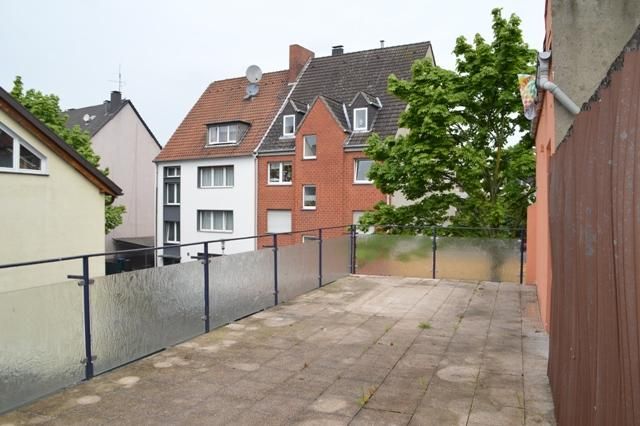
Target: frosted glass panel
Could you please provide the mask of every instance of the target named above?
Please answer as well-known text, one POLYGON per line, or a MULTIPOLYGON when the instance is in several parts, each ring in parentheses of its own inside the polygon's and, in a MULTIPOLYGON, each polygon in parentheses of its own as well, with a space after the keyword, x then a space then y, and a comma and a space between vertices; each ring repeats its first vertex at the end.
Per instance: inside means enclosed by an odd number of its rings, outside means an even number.
POLYGON ((310 240, 305 243, 283 247, 279 249, 278 258, 279 256, 279 301, 287 301, 293 299, 299 295, 318 288, 319 266, 319 252, 317 240, 310 240))
POLYGON ((66 281, 61 283, 10 292, 0 293, 0 413, 82 380, 84 376, 84 366, 81 362, 84 357, 82 287, 78 286, 76 281, 66 281))
POLYGON ((438 237, 437 243, 437 256, 436 277, 441 278, 498 281, 519 282, 520 254, 520 244, 518 239, 509 239, 470 237, 438 237))
POLYGON ((384 234, 364 235, 358 234, 356 244, 357 267, 355 271, 359 274, 376 275, 389 275, 419 277, 432 277, 432 237, 422 235, 388 235, 384 234))
POLYGON ((215 328, 274 305, 274 291, 273 252, 270 248, 256 251, 212 258, 209 267, 211 329, 215 328))
POLYGON ((345 276, 349 275, 350 271, 349 246, 350 237, 346 235, 340 237, 328 239, 323 241, 323 277, 322 284, 327 284, 345 276))
POLYGON ((96 374, 108 370, 174 344, 181 342, 204 332, 204 322, 202 318, 204 311, 204 265, 197 261, 111 275, 95 279, 95 284, 91 286, 91 305, 93 352, 97 357, 95 364, 96 374))

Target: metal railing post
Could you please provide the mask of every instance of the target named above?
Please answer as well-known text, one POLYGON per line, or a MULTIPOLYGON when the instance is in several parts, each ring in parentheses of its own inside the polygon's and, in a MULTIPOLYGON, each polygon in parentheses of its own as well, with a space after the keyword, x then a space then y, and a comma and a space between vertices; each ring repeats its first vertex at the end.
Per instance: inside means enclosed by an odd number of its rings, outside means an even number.
POLYGON ((89 277, 89 260, 88 256, 82 256, 82 268, 83 266, 82 281, 78 283, 83 287, 83 304, 84 326, 85 352, 85 379, 88 380, 94 376, 94 367, 93 362, 95 358, 92 353, 91 324, 90 299, 90 287, 91 281, 89 277))
POLYGON ((522 286, 524 279, 524 262, 525 240, 525 230, 521 228, 520 233, 520 268, 519 275, 520 283, 522 286))
POLYGON ((437 251, 437 227, 434 226, 432 229, 432 278, 435 279, 436 277, 436 267, 437 261, 436 263, 437 251))
POLYGON ((277 307, 278 304, 278 245, 277 234, 273 234, 273 241, 274 263, 274 302, 277 307))
POLYGON ((356 272, 356 225, 351 224, 353 225, 350 225, 350 243, 351 241, 350 248, 351 248, 350 253, 351 258, 350 260, 351 274, 355 274, 356 272))
POLYGON ((318 287, 322 287, 323 273, 323 246, 322 229, 321 227, 318 231, 318 236, 319 258, 319 266, 318 287))
POLYGON ((209 243, 204 242, 204 257, 203 261, 204 267, 204 316, 203 318, 205 322, 205 333, 208 333, 210 330, 210 298, 209 300, 210 292, 210 287, 209 264, 209 243))

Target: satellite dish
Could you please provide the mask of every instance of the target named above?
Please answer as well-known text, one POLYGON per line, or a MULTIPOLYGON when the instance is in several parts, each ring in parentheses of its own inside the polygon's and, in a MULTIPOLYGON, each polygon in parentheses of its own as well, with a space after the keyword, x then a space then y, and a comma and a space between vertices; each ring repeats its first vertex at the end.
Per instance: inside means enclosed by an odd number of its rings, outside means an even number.
POLYGON ((246 77, 248 81, 252 83, 256 83, 260 81, 262 77, 262 72, 260 68, 256 65, 252 65, 247 68, 246 73, 246 77))
POLYGON ((83 117, 83 121, 86 123, 91 120, 91 118, 89 114, 85 114, 83 117))
POLYGON ((250 83, 246 88, 246 98, 252 97, 257 95, 259 91, 259 87, 258 84, 254 83, 250 83))

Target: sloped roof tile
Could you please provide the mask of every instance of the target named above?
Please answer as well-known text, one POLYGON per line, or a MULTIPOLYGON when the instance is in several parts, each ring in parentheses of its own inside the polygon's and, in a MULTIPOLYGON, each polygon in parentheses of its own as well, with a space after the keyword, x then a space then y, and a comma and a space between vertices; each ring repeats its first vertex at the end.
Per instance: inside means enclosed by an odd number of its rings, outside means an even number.
POLYGON ((249 155, 255 150, 289 91, 287 70, 264 74, 259 84, 260 89, 257 96, 245 99, 245 90, 248 83, 245 77, 222 80, 211 83, 187 115, 154 161, 171 161, 191 159, 227 157, 249 155), (249 129, 239 144, 208 147, 206 145, 207 125, 213 123, 229 122, 242 121, 250 124, 249 129))

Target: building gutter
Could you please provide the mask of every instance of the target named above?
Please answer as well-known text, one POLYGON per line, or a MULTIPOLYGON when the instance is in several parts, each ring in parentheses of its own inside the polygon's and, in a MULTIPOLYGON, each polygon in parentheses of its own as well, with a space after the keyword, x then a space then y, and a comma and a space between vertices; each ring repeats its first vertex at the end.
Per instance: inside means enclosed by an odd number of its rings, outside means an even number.
POLYGON ((536 85, 537 85, 538 89, 545 90, 551 93, 560 104, 573 115, 577 115, 580 111, 580 109, 556 84, 549 80, 549 71, 550 67, 551 51, 539 52, 538 59, 538 69, 536 85))

